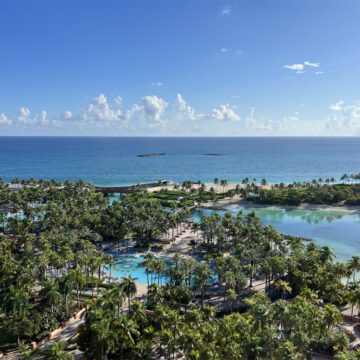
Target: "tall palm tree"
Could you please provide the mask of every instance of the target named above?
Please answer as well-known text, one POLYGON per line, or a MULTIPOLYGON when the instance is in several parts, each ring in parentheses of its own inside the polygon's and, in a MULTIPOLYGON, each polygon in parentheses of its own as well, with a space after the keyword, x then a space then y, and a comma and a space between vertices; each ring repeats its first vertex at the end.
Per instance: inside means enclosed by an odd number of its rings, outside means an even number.
POLYGON ((73 291, 74 286, 74 282, 72 277, 71 274, 64 274, 60 281, 60 289, 62 293, 64 301, 65 315, 66 318, 68 318, 69 306, 69 299, 72 289, 73 291))
POLYGON ((11 314, 16 314, 20 316, 24 315, 24 313, 29 305, 29 294, 24 288, 18 287, 11 285, 7 293, 4 295, 3 300, 2 308, 6 313, 11 314))
POLYGON ((197 268, 196 270, 195 281, 198 286, 199 286, 201 293, 201 304, 203 307, 205 289, 208 281, 209 280, 211 276, 211 272, 209 266, 206 264, 200 263, 197 268))
POLYGON ((138 337, 140 334, 137 323, 133 320, 125 316, 116 319, 114 325, 115 333, 117 336, 117 340, 120 345, 120 360, 122 360, 124 356, 124 350, 127 348, 131 348, 135 346, 135 337, 138 337))
POLYGON ((92 333, 92 337, 91 341, 93 342, 93 346, 95 350, 96 358, 100 360, 107 360, 108 354, 113 348, 115 345, 116 341, 114 329, 112 328, 110 319, 104 317, 98 322, 93 323, 91 326, 92 333))
POLYGON ((51 311, 53 314, 54 310, 54 306, 58 304, 62 300, 62 296, 60 292, 58 280, 48 279, 46 279, 42 284, 42 288, 39 293, 40 297, 41 297, 42 301, 51 307, 51 311))
POLYGON ((81 289, 84 285, 85 284, 85 280, 84 275, 85 275, 81 269, 82 268, 78 268, 70 270, 70 276, 76 288, 77 298, 77 309, 81 308, 80 307, 80 293, 81 289))
POLYGON ((130 275, 122 279, 121 283, 123 287, 123 291, 126 295, 128 299, 128 309, 130 313, 131 307, 131 299, 135 294, 136 296, 137 289, 135 281, 135 279, 130 275))
MULTIPOLYGON (((353 281, 355 284, 356 280, 356 273, 360 271, 360 256, 353 256, 349 261, 348 259, 347 265, 350 272, 351 270, 351 273, 353 277, 353 281)), ((349 282, 349 279, 348 280, 349 282)))

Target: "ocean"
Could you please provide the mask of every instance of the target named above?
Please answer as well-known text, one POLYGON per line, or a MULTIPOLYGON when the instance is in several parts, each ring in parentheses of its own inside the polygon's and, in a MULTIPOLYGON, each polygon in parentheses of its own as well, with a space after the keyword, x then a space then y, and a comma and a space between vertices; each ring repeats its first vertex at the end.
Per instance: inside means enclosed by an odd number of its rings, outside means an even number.
MULTIPOLYGON (((98 185, 123 185, 167 179, 180 182, 186 180, 212 182, 214 178, 226 179, 231 182, 240 182, 244 177, 255 178, 259 181, 264 177, 270 182, 289 182, 331 177, 338 178, 344 173, 360 173, 360 138, 240 138, 173 138, 79 137, 0 137, 0 178, 10 182, 13 178, 37 178, 63 180, 82 180, 98 185), (160 156, 136 156, 150 153, 165 153, 160 156)), ((360 232, 360 212, 350 213, 343 211, 320 211, 288 210, 274 207, 246 209, 230 206, 229 211, 235 213, 240 210, 255 211, 265 224, 272 225, 283 233, 313 238, 318 244, 331 246, 339 261, 343 261, 360 252, 360 243, 357 236, 360 232)), ((194 216, 206 215, 208 210, 199 210, 194 216)))
POLYGON ((343 173, 360 173, 360 137, 335 138, 313 137, 251 137, 215 138, 193 137, 189 138, 131 137, 0 137, 0 178, 6 181, 16 178, 37 178, 63 180, 82 180, 99 185, 122 185, 168 179, 179 182, 186 180, 212 182, 214 178, 226 179, 230 182, 239 182, 245 177, 260 179, 265 178, 270 182, 288 182, 331 177, 339 178, 343 173), (148 153, 163 153, 165 155, 137 157, 148 153))

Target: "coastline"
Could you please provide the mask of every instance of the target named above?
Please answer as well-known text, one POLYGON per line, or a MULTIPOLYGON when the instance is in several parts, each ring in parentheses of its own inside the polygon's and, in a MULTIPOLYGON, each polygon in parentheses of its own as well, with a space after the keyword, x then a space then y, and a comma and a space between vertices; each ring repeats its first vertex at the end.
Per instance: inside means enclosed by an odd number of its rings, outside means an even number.
POLYGON ((337 211, 349 213, 360 213, 360 206, 342 205, 344 206, 338 205, 334 206, 330 205, 320 204, 314 204, 304 203, 298 206, 294 205, 267 204, 257 204, 253 202, 240 199, 225 199, 219 200, 216 205, 209 203, 205 203, 197 208, 211 209, 215 209, 219 210, 226 206, 235 205, 252 208, 274 208, 288 210, 297 210, 320 211, 330 211, 328 212, 337 211))

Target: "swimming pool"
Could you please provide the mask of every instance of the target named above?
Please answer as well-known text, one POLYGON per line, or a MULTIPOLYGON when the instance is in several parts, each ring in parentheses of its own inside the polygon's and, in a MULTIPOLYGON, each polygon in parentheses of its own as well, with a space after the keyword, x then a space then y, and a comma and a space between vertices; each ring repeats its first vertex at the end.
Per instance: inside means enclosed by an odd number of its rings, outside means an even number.
MULTIPOLYGON (((145 268, 140 265, 145 261, 145 256, 136 257, 127 254, 123 254, 119 256, 119 252, 107 252, 114 257, 119 258, 116 264, 112 266, 111 271, 111 276, 115 278, 119 278, 126 277, 130 275, 134 278, 136 282, 147 284, 147 276, 145 270, 145 268)), ((158 257, 166 262, 172 261, 170 260, 172 259, 163 257, 158 257)), ((109 268, 104 270, 109 274, 109 268)), ((166 282, 165 278, 162 282, 166 282)))

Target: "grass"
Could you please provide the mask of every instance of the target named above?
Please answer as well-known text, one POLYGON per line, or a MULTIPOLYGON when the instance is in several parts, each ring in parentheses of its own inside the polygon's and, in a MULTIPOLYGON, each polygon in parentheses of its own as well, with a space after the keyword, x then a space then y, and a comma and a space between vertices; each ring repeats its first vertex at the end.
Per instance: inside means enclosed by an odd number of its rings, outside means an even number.
POLYGON ((150 202, 159 202, 162 206, 169 207, 184 207, 193 206, 195 202, 199 203, 210 202, 216 198, 216 200, 222 199, 229 195, 225 192, 226 193, 219 193, 215 194, 210 192, 204 192, 201 194, 188 192, 183 190, 166 190, 164 191, 151 192, 144 194, 139 192, 128 194, 128 198, 138 199, 142 199, 146 200, 150 202))

